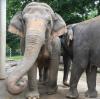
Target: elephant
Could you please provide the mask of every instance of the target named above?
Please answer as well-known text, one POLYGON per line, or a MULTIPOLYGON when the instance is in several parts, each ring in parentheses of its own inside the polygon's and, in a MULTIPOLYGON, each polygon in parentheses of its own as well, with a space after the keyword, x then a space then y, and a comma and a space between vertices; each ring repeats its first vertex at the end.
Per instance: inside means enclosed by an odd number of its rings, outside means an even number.
POLYGON ((72 40, 73 36, 72 38, 73 34, 72 36, 73 32, 72 28, 77 24, 70 24, 72 25, 67 25, 67 33, 64 33, 64 34, 60 36, 60 38, 62 49, 62 54, 63 58, 64 68, 63 80, 63 84, 69 87, 70 85, 67 83, 68 75, 70 69, 71 63, 73 59, 73 38, 72 40))
MULTIPOLYGON (((65 97, 72 98, 78 98, 79 94, 78 93, 77 86, 80 78, 83 72, 86 71, 86 75, 87 81, 88 90, 85 92, 85 96, 91 98, 95 98, 97 97, 96 84, 96 78, 97 68, 100 67, 100 44, 99 46, 100 42, 100 16, 98 16, 96 17, 91 19, 78 23, 72 28, 73 32, 72 36, 73 38, 73 62, 71 71, 70 84, 70 88, 67 93, 67 96, 65 97)), ((70 34, 65 34, 68 35, 70 34)))
MULTIPOLYGON (((38 99, 39 97, 39 95, 37 81, 36 76, 37 78, 37 67, 39 61, 41 62, 41 61, 46 63, 47 62, 48 64, 45 65, 49 66, 49 69, 48 85, 48 89, 47 93, 49 94, 53 94, 56 92, 57 88, 57 78, 59 62, 60 52, 60 45, 57 43, 60 43, 59 36, 66 32, 67 31, 65 22, 63 20, 58 14, 54 13, 54 12, 50 6, 45 3, 31 2, 23 9, 23 11, 17 13, 12 19, 10 23, 8 31, 15 34, 21 36, 19 37, 25 38, 25 49, 24 56, 21 62, 16 68, 12 73, 10 73, 6 79, 6 83, 7 89, 11 94, 17 94, 21 93, 28 85, 28 89, 29 91, 27 93, 26 98, 30 99, 38 99), (28 74, 28 82, 25 81, 21 82, 20 81, 25 74, 28 74), (43 50, 42 56, 40 55, 43 50), (46 49, 46 55, 45 53, 44 49, 45 51, 46 49), (48 62, 46 61, 49 61, 49 63, 48 62)), ((41 63, 39 63, 39 64, 43 64, 41 63)))
MULTIPOLYGON (((42 84, 46 84, 48 81, 49 70, 49 66, 46 66, 46 64, 50 64, 49 63, 48 59, 49 60, 48 58, 47 63, 43 62, 41 63, 43 64, 39 64, 42 62, 39 62, 43 59, 41 58, 42 59, 37 59, 39 60, 38 64, 39 76, 39 82, 42 84)), ((66 57, 62 59, 64 59, 64 71, 63 84, 67 86, 69 86, 66 81, 67 81, 68 72, 69 68, 68 66, 69 66, 67 61, 66 63, 67 60, 66 59, 67 55, 64 54, 66 54, 66 50, 68 50, 64 47, 66 47, 65 44, 65 39, 63 35, 61 35, 60 38, 60 43, 57 43, 62 46, 63 50, 63 58, 64 56, 66 57)), ((20 40, 20 44, 22 55, 24 54, 25 48, 25 37, 21 37, 20 40)), ((43 53, 47 54, 46 49, 46 48, 44 45, 43 48, 41 50, 41 54, 39 54, 39 58, 43 56, 42 53, 43 53)), ((69 27, 68 29, 69 25, 67 28, 69 31, 69 27)), ((46 56, 45 54, 44 56, 46 56)))

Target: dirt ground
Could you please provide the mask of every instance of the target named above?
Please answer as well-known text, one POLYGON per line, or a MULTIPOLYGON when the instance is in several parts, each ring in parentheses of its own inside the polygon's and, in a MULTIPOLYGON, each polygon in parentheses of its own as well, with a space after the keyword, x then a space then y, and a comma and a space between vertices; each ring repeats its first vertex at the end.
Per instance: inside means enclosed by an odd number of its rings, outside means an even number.
MULTIPOLYGON (((39 86, 39 90, 41 95, 40 94, 40 99, 69 99, 67 98, 66 98, 67 90, 68 92, 68 87, 67 87, 62 84, 63 72, 64 71, 59 71, 58 74, 58 83, 57 81, 58 85, 58 89, 57 93, 53 95, 49 95, 45 94, 45 87, 41 86, 43 87, 39 86)), ((22 93, 19 95, 14 96, 9 94, 6 90, 5 84, 5 80, 1 80, 0 83, 0 99, 25 99, 25 95, 27 91, 27 89, 22 93)), ((89 98, 84 97, 84 93, 87 89, 86 78, 85 73, 84 73, 81 78, 78 85, 79 97, 78 99, 91 99, 89 98)), ((94 99, 100 99, 100 72, 97 76, 97 88, 96 86, 98 93, 98 97, 96 98, 91 98, 94 99)), ((69 81, 70 75, 69 73, 68 81, 69 81)))

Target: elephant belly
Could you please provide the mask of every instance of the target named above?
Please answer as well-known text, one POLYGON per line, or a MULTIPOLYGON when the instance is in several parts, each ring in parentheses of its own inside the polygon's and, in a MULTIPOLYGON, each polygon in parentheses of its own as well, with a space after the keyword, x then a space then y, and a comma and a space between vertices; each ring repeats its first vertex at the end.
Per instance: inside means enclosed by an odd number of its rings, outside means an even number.
POLYGON ((47 67, 48 67, 50 61, 50 57, 48 53, 48 55, 44 53, 40 53, 39 57, 38 55, 37 63, 39 68, 43 68, 44 66, 47 67))
POLYGON ((50 54, 47 49, 45 45, 42 46, 44 47, 42 47, 37 60, 38 67, 43 68, 44 66, 48 66, 50 59, 50 54))
POLYGON ((48 67, 49 63, 49 59, 50 60, 48 56, 48 58, 44 58, 42 57, 37 59, 37 63, 39 68, 43 68, 44 66, 47 67, 48 67))
POLYGON ((94 65, 100 68, 100 50, 95 50, 97 51, 93 51, 90 56, 91 56, 90 59, 90 64, 93 65, 94 65))

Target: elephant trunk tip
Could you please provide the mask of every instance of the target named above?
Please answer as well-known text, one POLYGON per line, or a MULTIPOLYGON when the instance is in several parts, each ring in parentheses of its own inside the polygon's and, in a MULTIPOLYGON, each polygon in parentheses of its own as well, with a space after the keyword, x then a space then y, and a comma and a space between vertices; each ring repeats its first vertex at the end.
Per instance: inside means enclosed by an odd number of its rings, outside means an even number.
POLYGON ((16 80, 13 80, 16 78, 12 79, 7 78, 6 81, 7 91, 11 94, 16 95, 21 93, 27 86, 27 80, 23 79, 19 80, 21 81, 16 82, 16 80))

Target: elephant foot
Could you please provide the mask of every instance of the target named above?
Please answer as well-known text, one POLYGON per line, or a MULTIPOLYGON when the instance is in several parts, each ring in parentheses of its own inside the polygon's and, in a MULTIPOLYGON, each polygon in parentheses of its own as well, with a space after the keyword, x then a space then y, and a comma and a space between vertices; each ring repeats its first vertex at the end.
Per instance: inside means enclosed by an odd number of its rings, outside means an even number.
POLYGON ((40 85, 42 85, 47 86, 48 84, 48 82, 46 81, 42 81, 37 83, 40 85))
POLYGON ((26 99, 39 99, 39 93, 36 91, 30 91, 32 92, 28 92, 26 96, 26 99))
POLYGON ((70 85, 66 82, 68 81, 63 81, 63 84, 66 86, 70 87, 70 85))
POLYGON ((44 81, 43 84, 43 85, 48 86, 48 81, 44 81))
POLYGON ((56 94, 58 87, 57 85, 56 87, 52 88, 48 88, 47 93, 49 95, 56 94))
POLYGON ((41 78, 39 78, 39 82, 43 82, 43 79, 41 78))
POLYGON ((89 91, 89 90, 85 92, 85 97, 92 98, 96 98, 97 96, 97 91, 96 90, 92 91, 89 91))
POLYGON ((38 82, 38 85, 43 85, 45 83, 43 82, 38 82))
POLYGON ((73 89, 75 90, 69 90, 67 93, 66 97, 69 98, 73 99, 77 99, 79 96, 77 89, 73 89))

